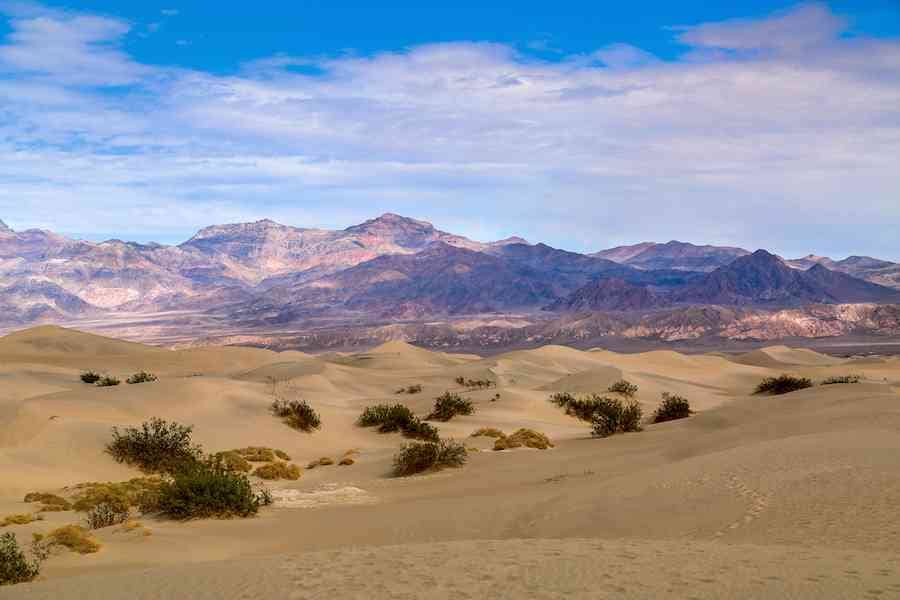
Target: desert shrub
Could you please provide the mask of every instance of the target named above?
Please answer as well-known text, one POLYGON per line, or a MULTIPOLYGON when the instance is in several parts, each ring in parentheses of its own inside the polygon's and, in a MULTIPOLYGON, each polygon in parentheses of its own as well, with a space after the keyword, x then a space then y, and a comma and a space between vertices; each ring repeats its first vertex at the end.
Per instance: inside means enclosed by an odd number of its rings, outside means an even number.
POLYGON ((494 446, 495 451, 514 448, 524 447, 540 449, 542 450, 554 447, 553 443, 549 439, 546 435, 534 430, 521 428, 511 435, 501 437, 496 440, 494 446))
POLYGON ((468 388, 474 388, 481 389, 494 387, 497 384, 493 381, 485 379, 469 379, 461 376, 453 380, 459 385, 468 388))
POLYGON ((467 457, 466 447, 462 444, 454 441, 443 440, 439 442, 413 442, 403 446, 394 459, 393 471, 395 476, 407 476, 431 470, 437 470, 450 467, 459 467, 466 463, 467 457))
POLYGON ((497 393, 493 395, 490 401, 493 402, 499 401, 501 397, 500 393, 497 393))
POLYGON ((132 465, 147 473, 172 473, 187 465, 197 462, 202 454, 200 447, 192 444, 191 435, 192 427, 156 418, 142 424, 140 428, 127 428, 123 431, 113 428, 113 440, 107 447, 107 452, 118 462, 132 465))
POLYGON ((664 392, 662 395, 662 402, 653 414, 652 423, 658 423, 685 418, 689 417, 692 413, 688 399, 681 396, 664 392))
POLYGON ((486 428, 481 428, 472 433, 470 437, 483 437, 500 438, 505 437, 505 433, 497 428, 493 428, 485 427, 486 428))
POLYGON ((101 375, 93 371, 84 371, 80 376, 81 381, 87 384, 95 384, 101 379, 101 375))
POLYGON ((455 393, 450 392, 446 392, 437 398, 436 398, 433 410, 426 418, 426 420, 436 420, 444 422, 448 421, 457 415, 470 415, 474 413, 475 409, 471 400, 462 397, 455 393))
POLYGON ((95 385, 99 387, 111 387, 120 385, 121 381, 117 378, 112 376, 104 376, 97 380, 95 385))
POLYGON ((418 394, 423 390, 423 386, 420 384, 416 384, 398 389, 396 393, 399 394, 418 394))
POLYGON ((257 467, 253 474, 261 479, 270 480, 296 480, 300 478, 301 474, 300 468, 293 464, 281 462, 274 462, 257 467))
POLYGON ((116 512, 127 512, 130 507, 139 506, 144 495, 155 493, 163 481, 155 476, 145 478, 134 478, 129 481, 100 483, 94 482, 79 484, 72 489, 74 493, 72 508, 78 512, 89 512, 101 504, 107 504, 116 512))
POLYGON ((338 463, 339 466, 347 466, 352 465, 355 463, 355 459, 353 457, 349 456, 344 456, 338 463))
POLYGON ((639 404, 633 401, 625 403, 617 399, 602 398, 599 404, 599 410, 593 414, 591 419, 592 427, 592 435, 599 437, 607 437, 617 433, 640 431, 643 412, 639 404))
POLYGON ((415 417, 402 428, 402 433, 405 437, 418 440, 435 442, 439 440, 439 433, 437 428, 426 422, 415 417))
POLYGON ((276 457, 282 460, 289 461, 291 460, 291 457, 285 452, 281 450, 277 449, 273 449, 273 451, 276 457))
POLYGON ((381 404, 365 408, 357 420, 357 425, 364 427, 378 426, 380 433, 389 433, 403 430, 410 422, 416 418, 412 411, 406 406, 402 404, 386 405, 388 404, 381 404))
POLYGON ((29 560, 19 546, 16 537, 13 533, 4 533, 0 538, 0 586, 29 582, 35 579, 40 574, 40 560, 29 560))
POLYGON ((246 474, 229 470, 220 460, 211 459, 192 463, 175 472, 171 480, 163 481, 155 497, 143 504, 142 509, 146 512, 156 512, 171 518, 181 520, 195 518, 222 517, 248 517, 257 513, 262 500, 259 494, 255 493, 246 474))
POLYGON ((275 460, 275 454, 273 449, 265 447, 251 447, 253 446, 235 450, 235 452, 249 462, 271 462, 275 460))
POLYGON ((293 428, 306 432, 310 432, 320 428, 321 422, 319 415, 305 400, 276 398, 272 403, 270 409, 273 414, 283 420, 283 422, 293 428))
POLYGON ((552 394, 549 399, 552 403, 560 407, 564 408, 576 400, 575 396, 567 392, 561 392, 552 394))
POLYGON ((617 393, 629 398, 634 397, 638 390, 638 386, 626 380, 622 379, 610 385, 606 390, 610 393, 617 393))
POLYGON ((213 458, 221 461, 224 467, 232 471, 248 473, 252 470, 252 465, 245 457, 240 455, 237 451, 232 450, 216 453, 213 458))
POLYGON ((317 464, 320 466, 329 466, 334 464, 334 460, 332 458, 328 457, 323 457, 319 459, 318 458, 317 464))
POLYGON ((89 529, 94 530, 124 523, 130 519, 130 510, 127 506, 123 509, 121 506, 104 502, 98 504, 88 511, 85 517, 85 521, 89 529))
POLYGON ((40 512, 48 512, 64 511, 72 509, 69 501, 57 495, 48 493, 32 492, 25 495, 24 502, 29 503, 41 503, 40 512))
POLYGON ((786 374, 783 374, 777 377, 768 377, 758 384, 754 391, 754 394, 759 394, 780 395, 812 387, 813 383, 809 378, 797 377, 786 374))
POLYGON ((137 384, 157 381, 158 377, 151 373, 143 371, 141 371, 130 376, 126 381, 127 384, 137 384))
POLYGON ((855 384, 860 382, 862 376, 856 375, 846 375, 842 376, 835 376, 827 378, 821 382, 821 385, 848 384, 855 384))
POLYGON ((44 540, 48 546, 62 546, 80 554, 88 554, 97 552, 101 547, 100 543, 95 540, 83 527, 76 525, 66 525, 50 532, 44 540))
POLYGON ((43 517, 39 515, 27 514, 14 514, 4 517, 0 522, 0 527, 5 527, 15 525, 25 525, 43 519, 43 517))

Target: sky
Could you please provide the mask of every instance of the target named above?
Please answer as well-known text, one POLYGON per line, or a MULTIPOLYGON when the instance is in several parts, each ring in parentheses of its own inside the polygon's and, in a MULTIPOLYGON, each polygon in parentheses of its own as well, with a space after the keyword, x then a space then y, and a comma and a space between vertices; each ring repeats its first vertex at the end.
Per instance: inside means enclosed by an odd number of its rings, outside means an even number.
POLYGON ((342 228, 389 211, 428 220, 440 228, 484 241, 518 235, 568 250, 589 251, 635 242, 676 240, 769 249, 785 256, 862 254, 900 261, 900 0, 844 0, 798 3, 772 1, 516 2, 261 2, 253 3, 98 1, 36 3, 0 0, 0 218, 15 229, 43 228, 86 239, 121 239, 178 243, 206 225, 270 218, 294 226, 342 228))

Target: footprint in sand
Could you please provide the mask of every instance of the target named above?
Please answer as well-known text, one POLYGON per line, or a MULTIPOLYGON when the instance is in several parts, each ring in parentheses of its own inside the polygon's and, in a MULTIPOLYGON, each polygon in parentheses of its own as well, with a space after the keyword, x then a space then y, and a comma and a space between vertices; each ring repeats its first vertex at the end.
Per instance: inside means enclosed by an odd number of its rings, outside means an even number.
POLYGON ((759 517, 769 506, 771 495, 753 489, 748 486, 736 475, 731 475, 726 482, 726 487, 737 494, 740 498, 748 502, 748 506, 741 518, 731 523, 724 528, 715 532, 713 536, 717 538, 724 536, 729 532, 751 523, 759 517))

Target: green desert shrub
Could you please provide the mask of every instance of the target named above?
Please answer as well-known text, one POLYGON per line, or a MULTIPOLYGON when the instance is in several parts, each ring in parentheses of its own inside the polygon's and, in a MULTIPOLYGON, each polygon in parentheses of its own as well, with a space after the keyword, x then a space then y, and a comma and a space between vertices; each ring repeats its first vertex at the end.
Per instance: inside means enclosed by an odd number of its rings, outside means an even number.
POLYGON ((88 384, 95 384, 101 379, 101 375, 93 371, 88 370, 82 373, 80 376, 81 381, 88 384))
POLYGON ((426 420, 436 420, 444 422, 448 421, 457 415, 470 415, 474 413, 475 409, 471 400, 464 398, 457 394, 449 391, 436 398, 433 410, 426 418, 426 420))
POLYGON ((284 423, 295 429, 306 432, 310 432, 320 428, 321 422, 319 415, 305 400, 300 400, 296 399, 288 400, 281 398, 277 398, 272 403, 270 409, 273 414, 282 419, 284 423))
POLYGON ((612 393, 617 393, 629 398, 634 397, 638 390, 638 386, 626 380, 622 379, 612 384, 607 388, 607 392, 612 393))
POLYGON ((255 515, 264 500, 260 494, 254 491, 246 474, 229 470, 220 460, 210 459, 193 463, 175 472, 171 479, 163 482, 156 496, 146 502, 142 508, 145 512, 155 512, 174 519, 247 517, 255 515))
POLYGON ((862 376, 856 375, 846 375, 842 376, 835 376, 827 378, 821 382, 821 385, 848 384, 855 384, 860 382, 862 376))
POLYGON ((428 471, 434 471, 444 468, 461 467, 467 461, 467 450, 463 444, 450 440, 444 440, 437 442, 412 442, 402 447, 400 451, 394 458, 393 472, 395 476, 407 476, 428 471))
POLYGON ((623 402, 617 399, 604 398, 598 403, 599 409, 591 416, 592 435, 599 437, 606 437, 620 433, 641 431, 641 423, 643 412, 639 404, 635 401, 623 402))
POLYGON ((365 408, 357 420, 357 425, 364 427, 378 426, 379 433, 390 433, 403 430, 410 422, 416 418, 413 412, 406 406, 402 404, 396 404, 392 405, 384 404, 377 405, 365 408))
POLYGON ((439 440, 439 433, 437 428, 430 424, 421 420, 417 417, 413 417, 402 429, 402 433, 405 437, 418 440, 435 442, 439 440))
POLYGON ((658 423, 686 418, 692 414, 689 401, 685 398, 681 396, 664 392, 662 395, 662 399, 661 403, 654 413, 652 420, 653 423, 658 423))
POLYGON ((117 378, 112 376, 104 376, 97 380, 95 385, 99 387, 111 387, 120 385, 121 381, 117 378))
POLYGON ((273 462, 257 467, 253 474, 261 479, 270 480, 296 480, 300 478, 301 474, 300 468, 296 465, 283 462, 273 462))
POLYGON ((9 532, 0 535, 0 586, 29 582, 34 580, 40 574, 40 560, 29 560, 19 546, 16 537, 13 533, 9 532))
POLYGON ((780 395, 812 387, 813 383, 809 378, 797 377, 786 374, 783 374, 777 377, 769 377, 760 382, 754 390, 754 394, 759 394, 780 395))
POLYGON ((549 401, 554 404, 562 408, 564 408, 576 400, 575 396, 570 393, 566 392, 558 392, 560 393, 555 393, 550 396, 549 401))
POLYGON ((127 384, 138 384, 143 383, 154 382, 158 380, 157 376, 151 373, 143 371, 141 371, 130 376, 126 381, 127 384))
POLYGON ((105 450, 117 461, 134 466, 147 473, 172 473, 187 465, 197 462, 203 454, 200 447, 193 444, 191 439, 192 427, 155 418, 141 424, 140 428, 127 428, 123 431, 113 428, 113 439, 105 450))
POLYGON ((85 517, 85 521, 89 529, 94 530, 124 523, 129 520, 131 512, 129 508, 114 504, 103 502, 98 504, 88 511, 85 517))

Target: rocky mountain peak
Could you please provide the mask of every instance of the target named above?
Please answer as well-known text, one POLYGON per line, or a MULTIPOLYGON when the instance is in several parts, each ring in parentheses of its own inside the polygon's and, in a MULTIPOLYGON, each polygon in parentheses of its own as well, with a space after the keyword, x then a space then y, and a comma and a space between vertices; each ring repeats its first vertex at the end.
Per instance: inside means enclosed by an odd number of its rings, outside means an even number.
POLYGON ((4 221, 0 219, 0 232, 12 232, 12 229, 8 227, 4 221))

